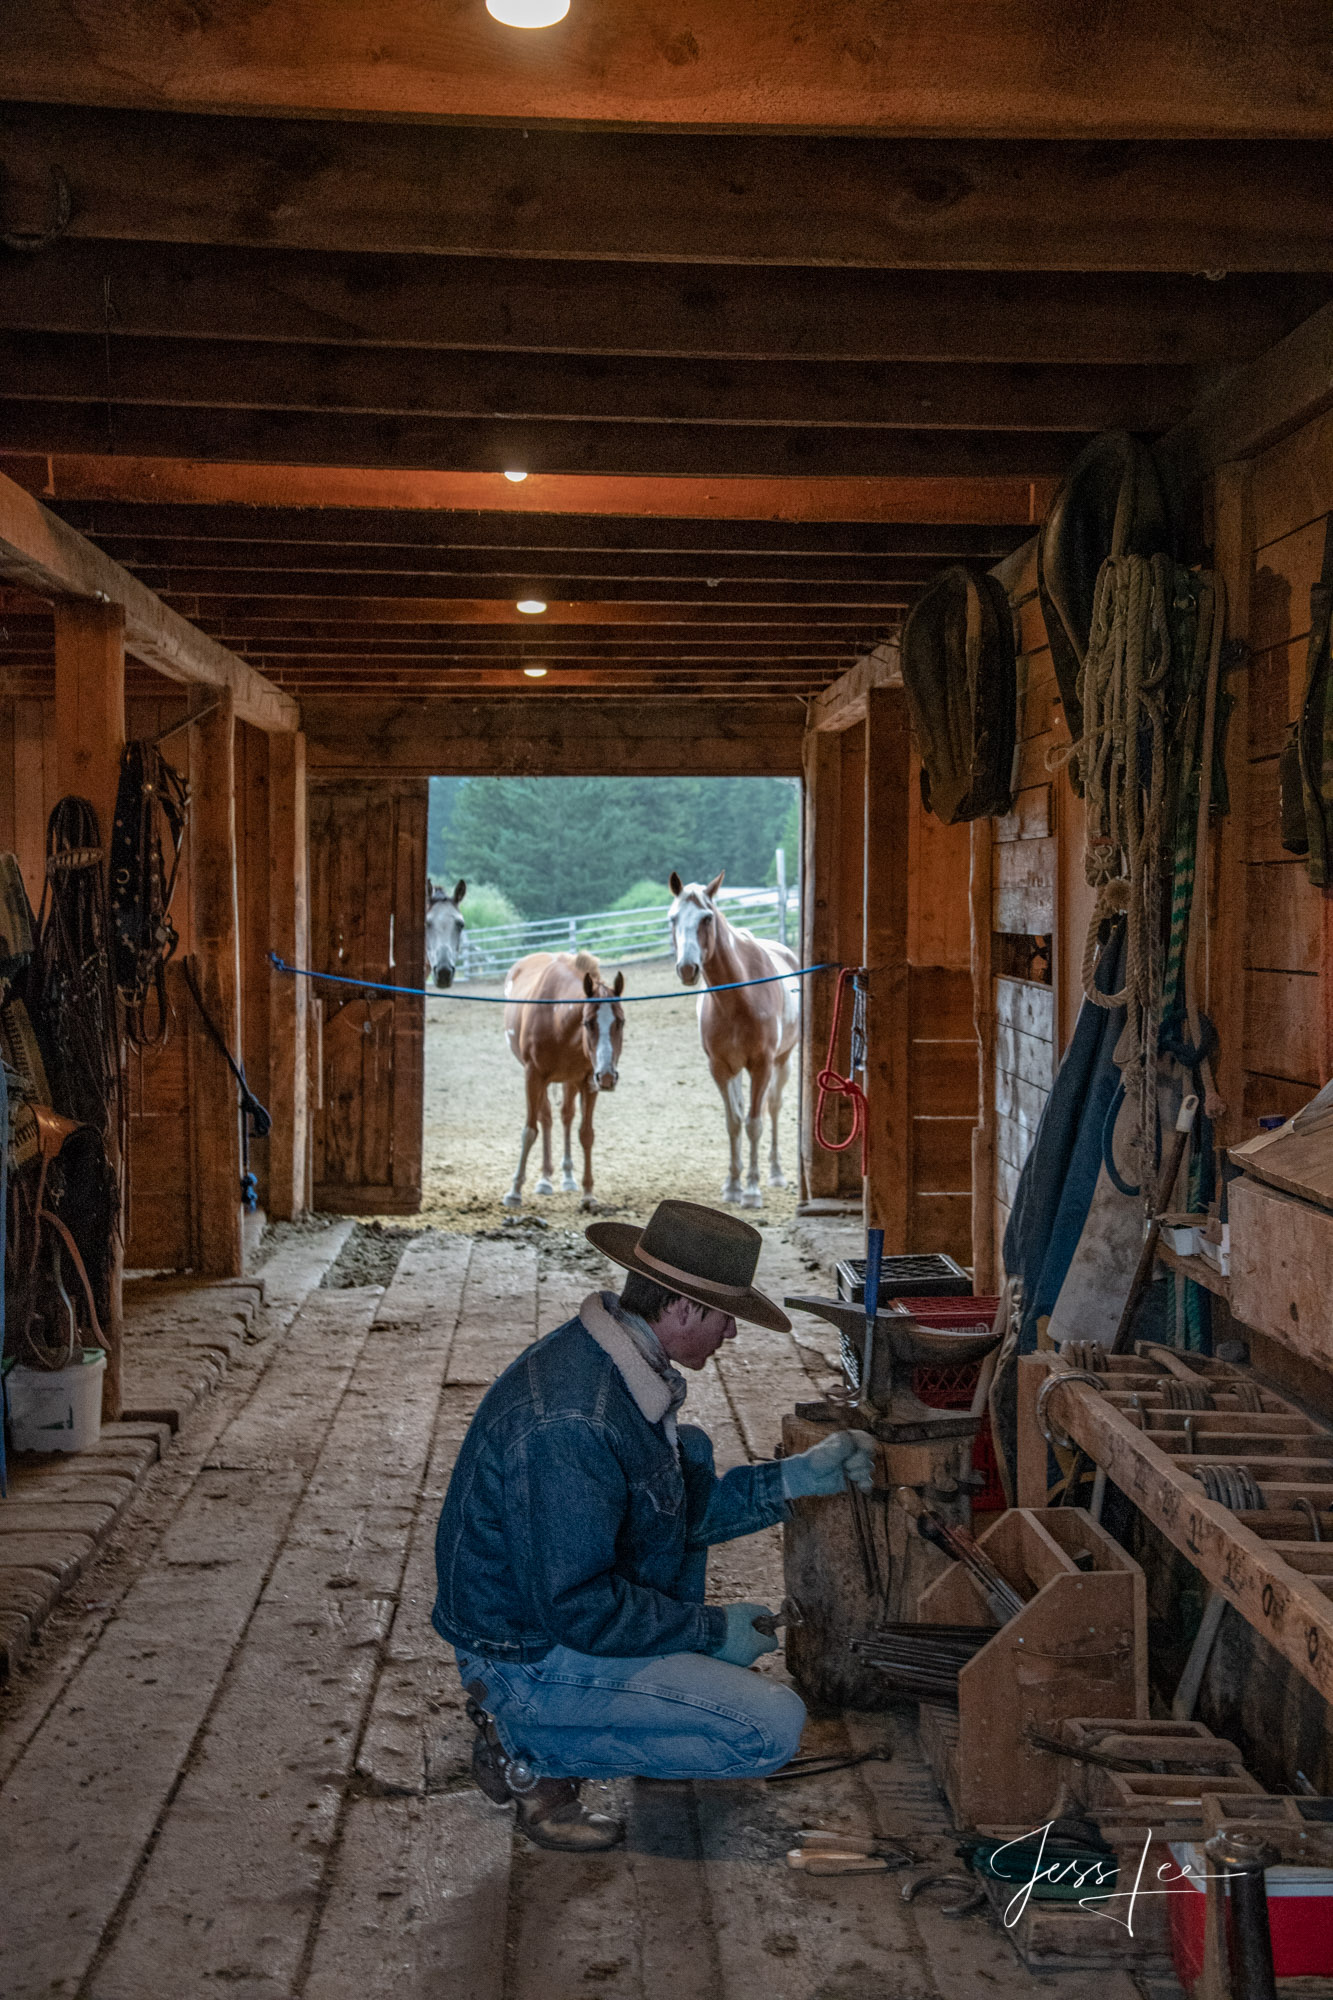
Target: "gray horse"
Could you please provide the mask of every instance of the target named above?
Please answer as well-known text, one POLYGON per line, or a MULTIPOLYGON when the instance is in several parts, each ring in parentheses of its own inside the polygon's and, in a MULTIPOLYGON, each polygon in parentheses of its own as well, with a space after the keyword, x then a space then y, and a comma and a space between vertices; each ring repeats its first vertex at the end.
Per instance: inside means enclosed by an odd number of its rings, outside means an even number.
POLYGON ((428 898, 425 925, 427 973, 438 987, 449 988, 454 978, 465 924, 459 908, 466 894, 466 882, 460 879, 451 894, 428 878, 428 898))

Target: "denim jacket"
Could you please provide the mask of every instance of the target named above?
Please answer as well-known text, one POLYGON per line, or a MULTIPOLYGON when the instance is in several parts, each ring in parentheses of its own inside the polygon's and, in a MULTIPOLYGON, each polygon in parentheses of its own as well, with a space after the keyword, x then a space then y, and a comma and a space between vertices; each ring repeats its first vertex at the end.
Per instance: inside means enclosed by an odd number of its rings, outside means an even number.
POLYGON ((681 1424, 674 1450, 662 1423, 648 1423, 611 1358, 576 1317, 529 1348, 488 1390, 463 1441, 435 1537, 438 1595, 432 1620, 438 1634, 464 1652, 518 1661, 538 1660, 557 1644, 591 1655, 630 1657, 711 1651, 725 1640, 725 1612, 684 1596, 686 1571, 698 1572, 698 1550, 767 1527, 785 1516, 780 1460, 739 1467, 717 1478, 710 1439, 698 1428, 681 1424))

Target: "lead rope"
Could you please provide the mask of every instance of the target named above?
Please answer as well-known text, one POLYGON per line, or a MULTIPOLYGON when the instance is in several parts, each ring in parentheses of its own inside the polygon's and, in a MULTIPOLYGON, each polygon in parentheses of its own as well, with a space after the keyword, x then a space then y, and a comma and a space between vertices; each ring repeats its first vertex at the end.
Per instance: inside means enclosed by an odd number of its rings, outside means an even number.
POLYGON ((864 1177, 867 1157, 867 1099, 864 1091, 854 1078, 855 1069, 864 1065, 865 1021, 865 989, 861 973, 853 968, 841 968, 837 982, 827 1057, 816 1079, 818 1092, 814 1122, 814 1140, 825 1151, 839 1153, 850 1148, 859 1137, 861 1142, 862 1172, 864 1177), (825 1137, 823 1126, 825 1104, 831 1096, 845 1098, 852 1106, 852 1124, 849 1133, 841 1141, 825 1137), (847 1076, 842 1075, 835 1066, 844 994, 848 982, 853 982, 853 1015, 847 1076))

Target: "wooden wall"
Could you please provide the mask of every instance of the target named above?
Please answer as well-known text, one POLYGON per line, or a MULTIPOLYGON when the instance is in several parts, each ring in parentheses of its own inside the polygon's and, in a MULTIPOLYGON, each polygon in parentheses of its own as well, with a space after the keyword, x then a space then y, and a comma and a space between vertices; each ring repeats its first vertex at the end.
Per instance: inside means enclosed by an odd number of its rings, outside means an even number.
POLYGON ((1250 509, 1254 552, 1250 597, 1247 745, 1247 814, 1244 956, 1243 1108, 1245 1129, 1252 1132, 1257 1116, 1296 1111, 1333 1071, 1330 958, 1333 935, 1333 898, 1310 883, 1303 860, 1284 851, 1279 838, 1278 759, 1290 725, 1298 716, 1304 687, 1311 586, 1320 574, 1328 515, 1333 506, 1333 416, 1328 414, 1255 459, 1251 480, 1250 509))
MULTIPOLYGON (((1297 1110, 1333 1072, 1333 896, 1309 884, 1304 862, 1281 848, 1277 761, 1304 690, 1310 588, 1318 577, 1333 494, 1333 416, 1330 412, 1260 455, 1247 467, 1223 467, 1213 498, 1218 558, 1231 592, 1231 632, 1249 640, 1249 656, 1228 678, 1234 707, 1228 755, 1237 812, 1216 836, 1206 980, 1209 1007, 1222 1043, 1218 1080, 1233 1104, 1222 1134, 1229 1143, 1254 1131, 1258 1116, 1297 1110)), ((992 1186, 992 1243, 979 1242, 978 1257, 996 1259, 1020 1172, 1081 1000, 1081 957, 1092 900, 1082 875, 1082 809, 1061 769, 1048 769, 1048 756, 1068 742, 1036 594, 1034 541, 995 571, 1008 586, 1019 642, 1020 717, 1017 797, 1010 816, 973 832, 973 961, 983 1053, 978 1177, 992 1186), (1050 935, 1051 963, 1034 978, 1021 962, 1031 936, 1050 935)), ((978 1232, 985 1234, 985 1202, 978 1205, 978 1232)))
MULTIPOLYGON (((193 948, 188 834, 187 852, 171 909, 180 940, 175 960, 167 972, 170 1029, 163 1046, 130 1054, 126 1076, 129 1122, 127 1267, 185 1269, 194 1261, 191 1222, 195 1176, 189 1115, 193 1002, 185 985, 180 962, 193 948)), ((241 921, 241 998, 242 1050, 251 1086, 263 1103, 269 1086, 269 863, 268 740, 260 731, 236 726, 238 904, 241 921)), ((0 848, 17 852, 34 910, 39 906, 43 881, 46 819, 58 796, 54 696, 46 693, 0 694, 0 848)), ((185 691, 141 669, 126 694, 127 733, 131 738, 154 736, 186 715, 185 691)), ((163 746, 170 760, 189 774, 192 735, 181 731, 163 746)), ((261 1141, 251 1148, 261 1207, 267 1195, 267 1145, 261 1141)))

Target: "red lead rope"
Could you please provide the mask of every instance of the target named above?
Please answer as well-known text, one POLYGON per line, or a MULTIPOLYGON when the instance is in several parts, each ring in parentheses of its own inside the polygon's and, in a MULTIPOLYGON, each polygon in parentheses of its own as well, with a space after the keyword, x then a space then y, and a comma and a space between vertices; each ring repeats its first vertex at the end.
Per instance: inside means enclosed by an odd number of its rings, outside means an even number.
POLYGON ((855 987, 857 972, 852 968, 842 968, 839 973, 826 1064, 817 1077, 818 1094, 814 1122, 814 1137, 822 1149, 837 1153, 849 1149, 859 1137, 861 1142, 862 1172, 866 1169, 867 1145, 867 1099, 864 1091, 851 1074, 844 1076, 835 1068, 845 987, 850 983, 854 984, 853 1017, 849 1070, 856 1069, 856 1045, 864 1030, 859 1018, 862 988, 855 987), (825 1104, 831 1096, 847 1099, 852 1105, 852 1126, 847 1136, 839 1141, 826 1137, 823 1130, 825 1104))

